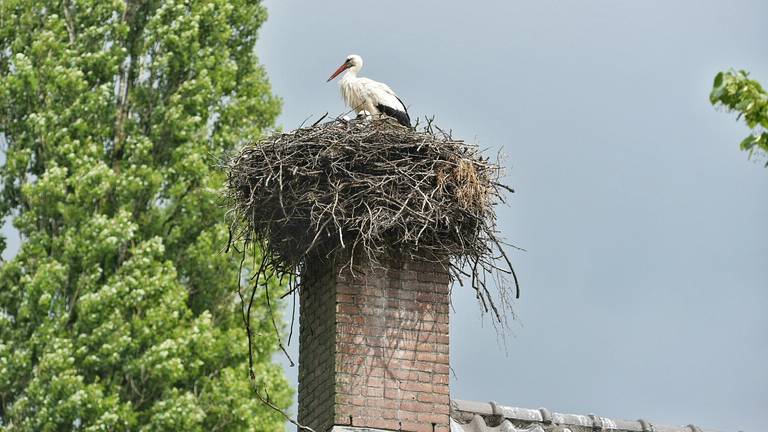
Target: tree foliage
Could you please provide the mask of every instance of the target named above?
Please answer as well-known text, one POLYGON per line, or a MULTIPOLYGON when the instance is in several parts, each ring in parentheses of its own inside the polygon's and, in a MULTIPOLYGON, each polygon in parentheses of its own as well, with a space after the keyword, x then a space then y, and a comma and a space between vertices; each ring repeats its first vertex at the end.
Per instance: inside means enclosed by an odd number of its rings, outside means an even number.
MULTIPOLYGON (((0 267, 0 428, 15 431, 101 430, 272 431, 283 427, 282 415, 257 402, 247 377, 247 347, 240 319, 240 305, 234 292, 240 260, 221 251, 229 238, 219 194, 224 179, 214 163, 241 142, 255 138, 277 118, 279 105, 253 52, 258 29, 266 18, 265 9, 255 0, 48 0, 1 0, 0 5, 0 142, 5 141, 5 163, 0 171, 0 214, 11 218, 24 240, 17 255, 0 267)), ((253 310, 256 382, 278 406, 287 407, 292 392, 271 357, 277 345, 263 295, 258 295, 253 310)))
POLYGON ((758 82, 749 78, 748 72, 741 70, 737 71, 719 72, 715 78, 710 97, 711 103, 716 106, 723 106, 730 110, 738 112, 739 118, 743 117, 748 127, 752 130, 749 136, 742 140, 740 145, 743 150, 749 151, 750 155, 756 150, 768 153, 768 94, 758 82))

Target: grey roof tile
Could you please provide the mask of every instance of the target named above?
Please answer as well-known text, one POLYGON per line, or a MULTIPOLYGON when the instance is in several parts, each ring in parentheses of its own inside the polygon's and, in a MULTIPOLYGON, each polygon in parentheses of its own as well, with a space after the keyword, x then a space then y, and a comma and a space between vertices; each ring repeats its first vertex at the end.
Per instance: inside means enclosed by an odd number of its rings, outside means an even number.
POLYGON ((452 400, 451 415, 451 432, 596 432, 600 431, 611 432, 715 432, 710 430, 705 430, 693 425, 679 426, 656 425, 644 420, 631 421, 611 419, 594 415, 583 415, 552 413, 545 409, 530 409, 500 405, 493 402, 479 402, 459 400, 452 400))
POLYGON ((488 426, 480 415, 475 415, 472 421, 468 423, 462 424, 451 418, 451 432, 546 432, 541 425, 531 424, 525 428, 519 428, 514 426, 509 420, 505 420, 496 426, 488 426))

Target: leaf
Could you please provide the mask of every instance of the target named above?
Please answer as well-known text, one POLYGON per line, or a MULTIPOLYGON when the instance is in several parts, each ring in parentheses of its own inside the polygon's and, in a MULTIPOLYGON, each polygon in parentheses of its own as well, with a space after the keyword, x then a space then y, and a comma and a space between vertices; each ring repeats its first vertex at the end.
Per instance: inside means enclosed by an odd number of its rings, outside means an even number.
POLYGON ((723 72, 719 72, 714 79, 713 88, 716 89, 721 87, 723 82, 723 77, 724 73, 723 72))
POLYGON ((742 140, 740 144, 740 148, 743 150, 751 150, 754 145, 755 145, 757 139, 758 138, 752 135, 749 135, 749 136, 742 140))

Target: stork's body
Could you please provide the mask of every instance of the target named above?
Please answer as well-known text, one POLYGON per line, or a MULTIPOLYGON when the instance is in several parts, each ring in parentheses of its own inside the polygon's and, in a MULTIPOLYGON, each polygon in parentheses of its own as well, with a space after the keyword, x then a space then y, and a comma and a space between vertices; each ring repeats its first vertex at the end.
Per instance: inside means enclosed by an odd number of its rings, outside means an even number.
POLYGON ((342 72, 347 70, 340 81, 341 93, 346 104, 357 113, 377 116, 384 115, 394 118, 402 125, 410 127, 410 119, 405 105, 388 85, 366 78, 357 76, 363 64, 362 58, 357 55, 350 55, 346 60, 328 80, 330 81, 342 72))

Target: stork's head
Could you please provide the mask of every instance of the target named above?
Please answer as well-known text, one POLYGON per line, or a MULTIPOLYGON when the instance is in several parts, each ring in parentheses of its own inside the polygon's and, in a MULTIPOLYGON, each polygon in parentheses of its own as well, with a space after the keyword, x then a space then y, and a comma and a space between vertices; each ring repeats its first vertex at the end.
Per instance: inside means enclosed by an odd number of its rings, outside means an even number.
POLYGON ((359 55, 353 54, 347 57, 345 61, 330 77, 327 81, 331 81, 337 76, 344 71, 348 69, 352 69, 357 72, 362 68, 363 64, 362 58, 359 55))

